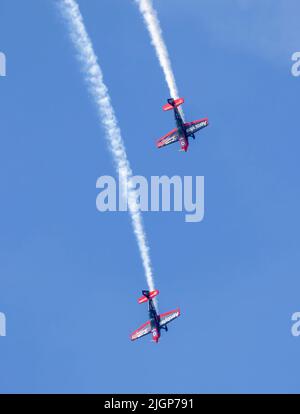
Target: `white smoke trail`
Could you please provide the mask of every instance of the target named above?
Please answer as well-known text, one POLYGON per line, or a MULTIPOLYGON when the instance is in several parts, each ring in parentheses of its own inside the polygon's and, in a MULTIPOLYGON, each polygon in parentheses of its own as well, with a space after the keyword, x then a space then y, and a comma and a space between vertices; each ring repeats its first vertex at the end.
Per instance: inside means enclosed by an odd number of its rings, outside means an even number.
MULTIPOLYGON (((161 67, 163 70, 164 76, 170 92, 170 97, 175 99, 179 97, 178 91, 171 63, 166 45, 164 41, 162 32, 157 14, 154 8, 151 0, 135 0, 138 5, 151 38, 151 42, 154 48, 161 67)), ((183 116, 183 113, 181 107, 180 109, 183 116)))
POLYGON ((95 102, 101 122, 104 127, 108 146, 112 153, 115 164, 122 182, 123 192, 123 196, 128 196, 128 207, 130 214, 133 228, 136 238, 141 256, 147 282, 149 289, 154 291, 154 282, 149 252, 141 214, 136 205, 136 191, 132 185, 132 171, 130 167, 121 133, 111 101, 108 91, 103 79, 103 74, 94 51, 91 40, 86 30, 80 10, 76 0, 60 0, 59 4, 63 13, 69 25, 71 38, 78 54, 89 90, 95 102))

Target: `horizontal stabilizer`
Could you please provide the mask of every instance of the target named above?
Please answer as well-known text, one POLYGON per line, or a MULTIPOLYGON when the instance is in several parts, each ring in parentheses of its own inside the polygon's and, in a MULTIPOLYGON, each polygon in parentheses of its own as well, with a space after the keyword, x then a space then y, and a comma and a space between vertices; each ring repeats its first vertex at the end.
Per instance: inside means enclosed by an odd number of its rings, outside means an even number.
POLYGON ((174 108, 179 106, 184 103, 184 98, 178 98, 178 99, 171 101, 173 100, 168 100, 168 104, 166 104, 163 106, 163 110, 166 111, 174 109, 174 108), (169 102, 173 101, 172 102, 172 103, 169 102))
POLYGON ((153 298, 159 294, 159 290, 156 289, 156 290, 151 291, 149 295, 149 298, 153 299, 153 298))
POLYGON ((150 299, 152 299, 159 294, 159 290, 155 289, 157 290, 149 291, 151 292, 147 291, 143 291, 145 292, 143 296, 138 299, 138 303, 144 303, 148 301, 150 299))
POLYGON ((144 303, 148 301, 148 298, 144 296, 143 296, 139 298, 138 301, 139 304, 144 303))

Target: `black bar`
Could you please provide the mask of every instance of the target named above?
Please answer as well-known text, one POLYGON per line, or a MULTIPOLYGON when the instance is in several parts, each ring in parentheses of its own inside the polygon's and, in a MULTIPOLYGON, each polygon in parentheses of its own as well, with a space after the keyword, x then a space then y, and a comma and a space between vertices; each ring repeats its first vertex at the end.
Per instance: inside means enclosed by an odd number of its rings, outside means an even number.
POLYGON ((140 411, 142 409, 149 412, 170 409, 189 409, 200 410, 206 407, 210 409, 220 408, 222 411, 226 408, 239 408, 240 410, 257 409, 265 406, 268 409, 272 408, 273 402, 277 410, 283 408, 286 412, 289 402, 296 403, 300 395, 278 394, 172 394, 5 394, 0 395, 0 396, 0 407, 4 410, 6 404, 10 411, 19 404, 23 411, 25 407, 44 409, 57 409, 66 405, 69 413, 71 408, 81 410, 85 410, 90 406, 96 405, 97 410, 109 409, 124 409, 130 412, 140 411))

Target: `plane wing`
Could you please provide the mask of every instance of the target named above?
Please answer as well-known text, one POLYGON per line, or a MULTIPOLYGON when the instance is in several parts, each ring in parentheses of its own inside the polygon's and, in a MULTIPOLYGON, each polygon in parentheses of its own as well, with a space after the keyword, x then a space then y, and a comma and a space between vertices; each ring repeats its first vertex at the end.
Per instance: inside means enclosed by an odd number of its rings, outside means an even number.
POLYGON ((208 126, 208 118, 205 118, 198 120, 183 124, 185 125, 187 137, 195 133, 201 129, 207 126, 208 126))
POLYGON ((148 321, 139 328, 132 333, 131 335, 131 339, 132 341, 144 336, 150 333, 151 332, 151 328, 150 321, 148 321))
POLYGON ((158 140, 157 141, 157 147, 160 148, 162 147, 178 141, 180 137, 180 135, 177 128, 175 128, 158 140))
POLYGON ((180 309, 176 309, 176 310, 171 311, 160 315, 160 327, 167 325, 170 322, 176 318, 180 316, 180 309))

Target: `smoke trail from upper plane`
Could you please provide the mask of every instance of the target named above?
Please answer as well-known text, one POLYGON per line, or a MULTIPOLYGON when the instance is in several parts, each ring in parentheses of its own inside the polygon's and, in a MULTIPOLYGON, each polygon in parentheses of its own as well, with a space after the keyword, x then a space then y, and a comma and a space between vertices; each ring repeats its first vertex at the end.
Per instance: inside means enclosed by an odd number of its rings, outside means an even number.
POLYGON ((78 53, 78 57, 82 66, 88 88, 96 104, 99 117, 105 130, 105 134, 108 146, 113 156, 115 165, 119 173, 123 189, 123 196, 128 198, 128 207, 130 214, 133 228, 137 241, 142 261, 148 286, 150 290, 155 290, 149 251, 141 214, 137 208, 136 199, 136 192, 131 180, 133 174, 127 156, 126 151, 114 110, 112 106, 108 90, 103 79, 103 74, 94 51, 91 40, 86 30, 80 10, 76 0, 60 0, 61 9, 69 25, 71 38, 74 45, 78 53))
MULTIPOLYGON (((151 0, 135 0, 138 5, 151 38, 151 42, 154 47, 157 57, 162 68, 164 73, 165 79, 167 83, 171 97, 175 99, 179 97, 177 87, 168 52, 166 45, 164 41, 160 24, 157 14, 154 8, 151 0)), ((180 109, 183 116, 183 113, 181 107, 180 109)))

